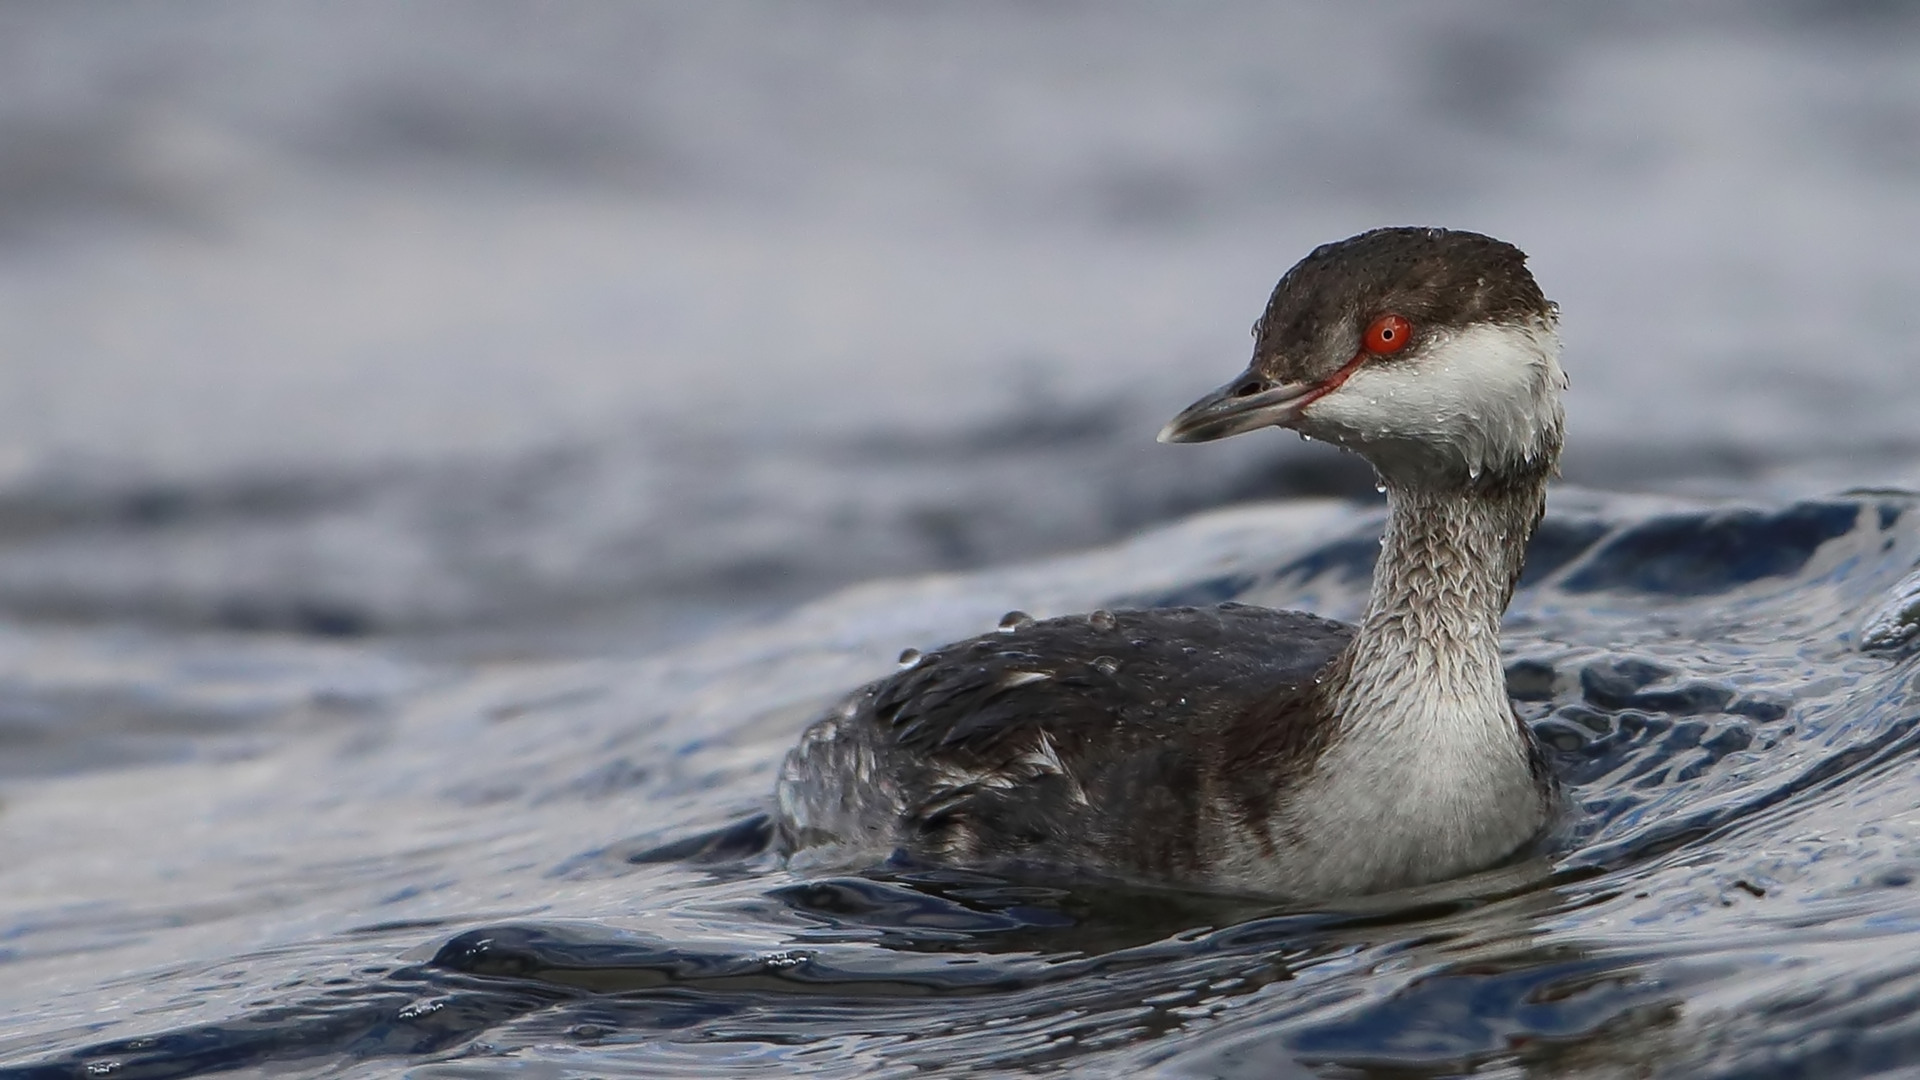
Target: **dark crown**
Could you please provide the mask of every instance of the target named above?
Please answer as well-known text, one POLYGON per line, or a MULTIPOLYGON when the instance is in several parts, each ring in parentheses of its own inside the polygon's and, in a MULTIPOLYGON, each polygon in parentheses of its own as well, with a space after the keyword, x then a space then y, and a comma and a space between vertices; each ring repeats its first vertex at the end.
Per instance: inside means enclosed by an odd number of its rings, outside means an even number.
POLYGON ((1351 332, 1375 316, 1392 312, 1410 319, 1417 335, 1433 329, 1455 329, 1480 323, 1515 324, 1552 321, 1554 310, 1525 266, 1526 255, 1515 246, 1478 233, 1431 228, 1389 226, 1318 247, 1288 271, 1275 288, 1264 315, 1255 326, 1255 362, 1308 356, 1332 334, 1351 332))

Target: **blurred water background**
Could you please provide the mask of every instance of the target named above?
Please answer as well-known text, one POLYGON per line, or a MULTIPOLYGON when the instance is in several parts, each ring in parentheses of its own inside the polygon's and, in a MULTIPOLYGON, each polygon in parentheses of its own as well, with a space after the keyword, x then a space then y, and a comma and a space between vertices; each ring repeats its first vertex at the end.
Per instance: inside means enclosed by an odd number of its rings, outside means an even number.
POLYGON ((1900 753, 1912 721, 1915 525, 1903 495, 1920 483, 1920 8, 1893 0, 1738 4, 706 3, 0 5, 0 799, 0 1062, 177 1076, 215 1068, 348 1073, 541 1065, 553 1074, 1070 1068, 1271 1075, 1284 1069, 1851 1075, 1920 1062, 1914 973, 1868 962, 1913 945, 1906 828, 1920 802, 1900 753), (1374 525, 1370 474, 1325 448, 1274 437, 1170 449, 1150 439, 1165 417, 1245 363, 1249 327, 1278 274, 1316 243, 1400 222, 1472 228, 1518 242, 1564 315, 1570 422, 1559 561, 1516 609, 1515 677, 1562 738, 1596 824, 1565 842, 1554 892, 1499 883, 1500 902, 1411 900, 1393 917, 1180 909, 1144 931, 1087 908, 948 882, 843 882, 827 901, 773 867, 733 876, 629 864, 622 853, 751 811, 810 711, 915 648, 982 630, 1006 607, 1068 612, 1123 598, 1250 599, 1352 613, 1354 546, 1374 525), (933 995, 926 1014, 861 1005, 891 976, 933 995), (982 982, 898 959, 975 949, 982 982), (979 1027, 928 1034, 951 994, 979 1027), (473 940, 519 955, 502 975, 473 940), (799 930, 840 917, 830 948, 799 930))

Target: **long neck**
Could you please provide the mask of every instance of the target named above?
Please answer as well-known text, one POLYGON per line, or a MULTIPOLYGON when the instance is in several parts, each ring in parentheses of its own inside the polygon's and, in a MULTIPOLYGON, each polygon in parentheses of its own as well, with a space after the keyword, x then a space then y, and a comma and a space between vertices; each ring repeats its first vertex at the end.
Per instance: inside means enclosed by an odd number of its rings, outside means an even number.
POLYGON ((1439 879, 1489 865, 1534 836, 1549 816, 1551 782, 1542 771, 1530 737, 1517 721, 1506 693, 1499 641, 1500 621, 1518 578, 1525 548, 1543 505, 1545 469, 1446 492, 1389 487, 1389 520, 1367 611, 1353 640, 1317 688, 1335 726, 1323 751, 1274 815, 1274 830, 1297 839, 1296 864, 1315 868, 1306 885, 1325 893, 1364 892, 1439 879))
POLYGON ((1521 740, 1508 706, 1499 643, 1500 622, 1520 574, 1527 544, 1544 508, 1545 469, 1447 491, 1389 486, 1389 515, 1367 609, 1332 691, 1347 733, 1419 723, 1422 741, 1448 737, 1432 725, 1456 728, 1469 742, 1521 740))

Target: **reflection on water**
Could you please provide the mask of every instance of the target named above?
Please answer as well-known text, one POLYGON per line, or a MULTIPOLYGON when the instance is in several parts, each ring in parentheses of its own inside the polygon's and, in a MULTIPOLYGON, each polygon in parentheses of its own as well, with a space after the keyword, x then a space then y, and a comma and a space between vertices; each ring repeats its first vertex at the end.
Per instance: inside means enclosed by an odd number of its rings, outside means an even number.
MULTIPOLYGON (((973 575, 858 588, 771 623, 633 663, 559 662, 438 671, 396 660, 352 716, 328 725, 257 726, 254 746, 22 786, 7 814, 35 831, 8 872, 11 964, 54 1001, 5 1046, 26 1075, 77 1075, 112 1064, 151 1077, 235 1067, 521 1068, 534 1061, 601 1074, 883 1073, 892 1070, 1069 1066, 1102 1074, 1270 1075, 1292 1069, 1434 1077, 1494 1064, 1549 1075, 1639 1071, 1844 1076, 1912 1055, 1901 1003, 1920 991, 1910 954, 1920 819, 1912 771, 1920 735, 1911 651, 1861 639, 1920 560, 1920 502, 1879 493, 1777 505, 1658 501, 1558 492, 1535 580, 1521 589, 1508 623, 1509 682, 1573 794, 1567 818, 1537 853, 1469 879, 1303 910, 1240 898, 895 864, 853 878, 798 875, 765 853, 761 807, 786 744, 837 689, 888 670, 902 641, 931 645, 978 628, 1014 605, 1042 615, 1147 595, 1175 603, 1219 595, 1350 615, 1363 601, 1377 513, 1336 504, 1276 505, 1215 513, 1088 555, 973 575), (109 779, 130 811, 100 872, 137 888, 95 888, 87 904, 13 887, 48 878, 78 890, 58 832, 109 779)), ((319 700, 327 649, 271 662, 236 642, 231 661, 275 688, 254 701, 319 700)), ((181 691, 177 667, 147 684, 156 699, 181 691)))
POLYGON ((0 1070, 23 1076, 184 1076, 216 1071, 858 1076, 1069 1069, 1096 1076, 1857 1075, 1920 1063, 1916 655, 1920 546, 1911 495, 1836 490, 1915 482, 1913 350, 1920 214, 1915 13, 1900 4, 1341 5, 807 5, 235 5, 209 0, 157 8, 0 8, 0 1016, 0 1070), (1319 241, 1402 221, 1478 228, 1518 241, 1566 314, 1574 481, 1642 496, 1558 490, 1508 623, 1509 685, 1575 795, 1564 824, 1527 858, 1467 880, 1305 911, 1250 900, 890 865, 863 876, 806 877, 766 856, 757 824, 779 757, 821 706, 917 650, 982 632, 1004 613, 1241 601, 1354 615, 1378 546, 1365 469, 1320 447, 1260 437, 1174 451, 1150 441, 1165 416, 1244 362, 1245 328, 1278 271, 1319 241), (1251 498, 1336 494, 1364 501, 1264 503, 1188 516, 1251 498))

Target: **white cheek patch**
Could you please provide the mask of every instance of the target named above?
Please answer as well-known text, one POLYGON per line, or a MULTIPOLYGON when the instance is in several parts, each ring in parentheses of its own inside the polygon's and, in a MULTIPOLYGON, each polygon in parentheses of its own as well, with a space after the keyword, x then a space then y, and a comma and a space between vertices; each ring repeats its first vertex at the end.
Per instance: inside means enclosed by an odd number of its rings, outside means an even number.
POLYGON ((1365 363, 1340 388, 1308 406, 1302 429, 1375 457, 1375 464, 1389 471, 1395 462, 1379 460, 1377 455, 1440 454, 1475 475, 1490 468, 1535 461, 1555 449, 1565 421, 1559 394, 1567 380, 1557 361, 1558 341, 1550 328, 1524 326, 1474 326, 1432 343, 1416 357, 1365 363))

